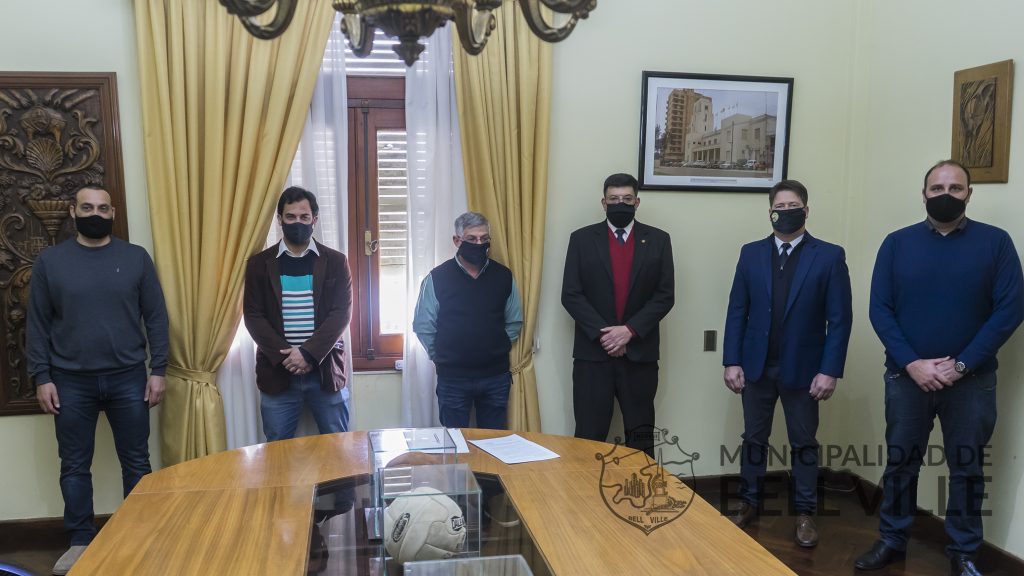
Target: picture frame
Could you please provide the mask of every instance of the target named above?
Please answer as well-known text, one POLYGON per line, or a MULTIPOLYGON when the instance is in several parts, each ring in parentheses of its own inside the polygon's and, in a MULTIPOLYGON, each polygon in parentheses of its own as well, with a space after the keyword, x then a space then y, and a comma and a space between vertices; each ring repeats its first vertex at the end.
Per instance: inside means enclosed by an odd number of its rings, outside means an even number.
POLYGON ((113 225, 113 235, 128 241, 128 236, 116 77, 114 72, 0 72, 0 315, 3 319, 0 334, 0 416, 42 413, 28 372, 25 348, 30 280, 34 262, 43 250, 76 235, 75 225, 69 214, 74 192, 83 185, 100 186, 110 193, 116 213, 113 225))
POLYGON ((783 77, 741 76, 644 71, 642 83, 638 178, 641 189, 675 191, 765 192, 786 176, 794 79, 783 77))
POLYGON ((970 170, 972 183, 1008 183, 1010 137, 1013 84, 1013 59, 954 72, 951 158, 959 162, 970 170))

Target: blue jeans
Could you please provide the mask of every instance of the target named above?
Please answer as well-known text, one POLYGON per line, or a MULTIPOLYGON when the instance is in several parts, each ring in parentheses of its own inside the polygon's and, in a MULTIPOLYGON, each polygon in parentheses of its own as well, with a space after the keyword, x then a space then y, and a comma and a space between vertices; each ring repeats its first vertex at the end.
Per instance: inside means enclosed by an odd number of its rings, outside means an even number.
POLYGON ((885 376, 885 399, 887 463, 882 479, 884 494, 880 512, 880 531, 882 542, 898 551, 906 548, 908 530, 913 522, 917 504, 918 477, 935 417, 939 418, 943 434, 944 455, 949 471, 949 484, 945 528, 952 543, 946 547, 947 553, 973 555, 981 545, 983 538, 982 516, 984 493, 984 451, 991 437, 996 419, 996 373, 965 376, 953 385, 934 392, 924 392, 907 374, 887 372, 885 376))
POLYGON ((818 444, 816 436, 819 420, 818 402, 811 397, 807 388, 783 388, 778 379, 778 370, 769 368, 760 380, 747 384, 742 392, 744 420, 744 429, 741 453, 741 497, 747 502, 757 508, 767 466, 769 437, 771 433, 776 402, 781 399, 786 422, 793 478, 795 511, 799 514, 812 514, 816 511, 818 463, 818 444))
POLYGON ((288 390, 278 394, 261 393, 261 411, 264 433, 268 441, 284 440, 294 438, 304 403, 309 408, 321 434, 344 432, 348 430, 348 386, 337 392, 321 390, 319 370, 314 370, 304 375, 293 375, 288 390))
POLYGON ((469 426, 471 408, 475 405, 477 427, 487 429, 507 429, 507 409, 509 392, 512 381, 511 373, 507 372, 500 375, 482 378, 459 378, 438 376, 436 392, 438 399, 440 421, 443 426, 451 428, 463 428, 469 426))
POLYGON ((87 545, 95 535, 91 468, 95 446, 95 435, 99 411, 105 411, 112 431, 116 450, 122 469, 123 492, 126 497, 142 477, 151 471, 148 447, 150 425, 148 403, 144 400, 147 377, 146 366, 141 364, 131 369, 113 374, 97 375, 63 372, 52 368, 51 373, 60 403, 59 414, 54 416, 59 455, 61 462, 60 485, 65 504, 64 525, 71 538, 71 546, 87 545))

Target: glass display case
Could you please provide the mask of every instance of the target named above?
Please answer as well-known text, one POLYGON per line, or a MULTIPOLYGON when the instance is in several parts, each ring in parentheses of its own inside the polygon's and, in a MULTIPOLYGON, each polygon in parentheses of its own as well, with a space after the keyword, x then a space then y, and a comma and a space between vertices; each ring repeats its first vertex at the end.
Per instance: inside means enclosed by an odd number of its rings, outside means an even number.
POLYGON ((404 576, 534 576, 523 556, 517 554, 500 556, 473 558, 463 558, 433 561, 418 561, 405 564, 404 571, 404 576))
MULTIPOLYGON (((327 576, 373 576, 401 574, 401 568, 393 565, 389 567, 381 559, 387 556, 382 539, 369 534, 366 516, 377 508, 370 475, 364 475, 323 483, 317 486, 314 501, 314 510, 310 532, 309 558, 307 562, 307 574, 327 576)), ((511 501, 506 497, 500 480, 494 474, 472 473, 481 490, 480 537, 479 554, 481 558, 509 555, 521 555, 534 576, 550 576, 551 572, 539 550, 535 546, 511 501)), ((409 485, 415 483, 416 479, 409 479, 409 485)))

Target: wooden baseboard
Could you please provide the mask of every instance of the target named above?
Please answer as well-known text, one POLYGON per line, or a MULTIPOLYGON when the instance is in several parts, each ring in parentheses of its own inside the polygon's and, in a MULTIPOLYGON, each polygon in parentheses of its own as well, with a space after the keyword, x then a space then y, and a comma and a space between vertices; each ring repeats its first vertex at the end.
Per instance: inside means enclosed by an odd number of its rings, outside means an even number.
MULTIPOLYGON (((45 550, 66 548, 68 544, 68 538, 63 525, 63 518, 47 518, 0 521, 0 552, 8 552, 26 550, 45 550)), ((101 529, 110 517, 110 513, 94 517, 97 529, 101 529)))
MULTIPOLYGON (((830 468, 821 468, 819 472, 819 482, 825 489, 846 492, 859 491, 863 504, 874 504, 871 515, 877 515, 877 508, 881 501, 881 488, 876 484, 848 470, 834 470, 830 468)), ((984 556, 986 567, 1008 574, 1024 574, 1024 560, 984 540, 978 556, 984 556)), ((931 512, 918 508, 918 515, 914 528, 915 532, 944 545, 947 540, 943 519, 931 512)), ((740 480, 737 474, 696 477, 686 483, 703 497, 707 495, 719 499, 722 487, 740 480)), ((777 481, 785 480, 789 475, 788 471, 770 471, 766 476, 777 481)))

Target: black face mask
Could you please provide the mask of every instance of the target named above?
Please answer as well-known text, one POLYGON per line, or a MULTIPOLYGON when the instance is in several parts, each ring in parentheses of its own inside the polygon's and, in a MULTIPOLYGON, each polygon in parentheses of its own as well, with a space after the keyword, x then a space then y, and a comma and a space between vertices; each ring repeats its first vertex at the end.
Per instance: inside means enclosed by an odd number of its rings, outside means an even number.
POLYGON ((966 211, 966 201, 947 193, 936 196, 930 197, 926 199, 926 210, 929 216, 936 221, 942 223, 950 223, 958 219, 966 211))
POLYGON ((112 231, 113 219, 95 215, 91 216, 79 217, 74 218, 75 225, 78 232, 87 238, 97 240, 105 238, 111 235, 112 231))
POLYGON ((782 234, 791 234, 799 230, 805 225, 806 215, 804 207, 782 210, 772 210, 770 217, 773 229, 782 234))
POLYGON ((283 234, 287 241, 293 244, 300 245, 305 245, 311 238, 313 230, 313 225, 300 222, 282 224, 282 228, 283 234))
POLYGON ((489 249, 491 245, 489 242, 481 244, 474 244, 466 241, 462 241, 458 248, 457 254, 466 262, 475 267, 481 267, 487 262, 489 249))
POLYGON ((606 215, 609 222, 617 228, 624 228, 632 222, 635 216, 636 206, 622 203, 608 204, 606 208, 606 215))

